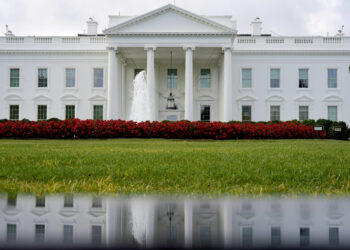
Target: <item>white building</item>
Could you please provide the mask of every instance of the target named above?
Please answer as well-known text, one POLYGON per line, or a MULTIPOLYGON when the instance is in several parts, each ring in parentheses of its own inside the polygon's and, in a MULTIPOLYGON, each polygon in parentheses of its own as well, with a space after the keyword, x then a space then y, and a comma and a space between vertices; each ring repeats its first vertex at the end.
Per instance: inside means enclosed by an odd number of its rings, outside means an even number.
POLYGON ((206 120, 215 121, 248 120, 256 121, 267 120, 317 119, 322 118, 344 121, 350 123, 350 84, 350 37, 345 37, 340 31, 336 36, 292 37, 280 37, 262 34, 262 22, 258 17, 251 22, 251 34, 240 34, 231 16, 201 16, 172 5, 168 5, 140 16, 110 16, 108 28, 101 34, 97 33, 97 22, 89 19, 87 34, 69 37, 14 36, 9 30, 4 37, 0 37, 0 118, 40 120, 54 117, 62 119, 74 117, 82 119, 129 119, 134 75, 142 69, 146 70, 148 83, 148 95, 151 99, 152 112, 149 120, 206 120), (170 90, 174 98, 178 109, 166 109, 170 90), (170 67, 170 51, 173 59, 170 67))
POLYGON ((143 198, 130 198, 126 199, 114 197, 65 196, 60 195, 41 197, 19 195, 16 199, 4 196, 0 197, 0 245, 6 248, 24 246, 46 246, 65 247, 93 245, 98 245, 108 247, 118 246, 127 247, 140 247, 215 248, 231 247, 246 248, 297 248, 301 247, 324 248, 338 248, 347 249, 350 245, 350 228, 349 199, 274 199, 236 200, 232 199, 218 200, 174 200, 143 198))

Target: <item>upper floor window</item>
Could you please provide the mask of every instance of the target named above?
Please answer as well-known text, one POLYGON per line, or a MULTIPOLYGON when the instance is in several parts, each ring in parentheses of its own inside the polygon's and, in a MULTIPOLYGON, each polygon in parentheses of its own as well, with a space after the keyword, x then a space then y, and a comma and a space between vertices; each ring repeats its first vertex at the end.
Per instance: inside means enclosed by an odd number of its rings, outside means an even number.
POLYGON ((337 88, 337 69, 328 69, 328 88, 337 88))
POLYGON ((45 68, 39 68, 38 71, 38 87, 41 88, 48 87, 48 70, 45 68))
POLYGON ((242 69, 242 88, 251 88, 252 86, 252 69, 248 68, 244 68, 246 69, 242 69))
POLYGON ((12 87, 16 88, 14 87, 19 87, 20 77, 20 69, 18 68, 11 68, 10 71, 10 85, 11 89, 12 87))
POLYGON ((299 106, 299 121, 301 121, 308 120, 309 118, 309 107, 307 106, 299 106))
POLYGON ((200 106, 200 110, 201 114, 200 115, 201 121, 210 121, 210 106, 208 105, 202 105, 200 106))
POLYGON ((19 120, 19 105, 10 105, 10 112, 9 116, 10 120, 19 120))
POLYGON ((7 206, 8 208, 12 208, 16 207, 17 203, 17 197, 18 196, 14 195, 15 196, 11 195, 7 197, 7 206))
POLYGON ((92 207, 95 208, 102 208, 102 199, 103 198, 94 196, 92 200, 92 207))
POLYGON ((94 88, 99 88, 103 87, 104 78, 103 69, 101 68, 94 68, 94 88))
POLYGON ((273 121, 279 121, 280 119, 280 106, 270 106, 270 120, 273 121))
POLYGON ((75 68, 66 68, 66 88, 74 88, 76 84, 76 78, 75 80, 76 72, 75 68))
POLYGON ((309 70, 307 69, 299 69, 299 88, 308 88, 308 82, 309 84, 308 75, 309 70))
POLYGON ((201 69, 200 74, 200 87, 203 88, 210 88, 211 86, 211 74, 210 69, 201 69))
POLYGON ((74 206, 74 202, 73 195, 65 195, 64 198, 64 207, 68 208, 66 207, 72 208, 74 206))
POLYGON ((280 88, 280 69, 270 69, 270 88, 280 88))
POLYGON ((242 121, 251 121, 251 106, 242 106, 242 121))
POLYGON ((168 69, 168 83, 167 81, 168 88, 177 88, 177 69, 168 69))
POLYGON ((37 197, 36 198, 36 207, 45 207, 45 196, 39 196, 37 197))
POLYGON ((337 106, 328 106, 328 120, 335 121, 339 120, 338 119, 337 114, 337 106))

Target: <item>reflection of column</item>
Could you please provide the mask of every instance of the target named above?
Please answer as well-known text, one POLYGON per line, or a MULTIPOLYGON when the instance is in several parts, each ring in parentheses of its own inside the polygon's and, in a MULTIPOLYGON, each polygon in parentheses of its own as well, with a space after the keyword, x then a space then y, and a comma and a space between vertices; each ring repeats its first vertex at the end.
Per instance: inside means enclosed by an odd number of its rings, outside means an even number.
POLYGON ((193 52, 194 48, 192 47, 185 47, 186 54, 185 67, 185 120, 188 120, 193 121, 193 52))
POLYGON ((154 230, 155 208, 153 200, 150 200, 146 208, 146 248, 153 248, 154 244, 154 230))
POLYGON ((151 109, 150 120, 153 121, 156 119, 156 110, 157 110, 155 106, 155 88, 154 69, 154 52, 156 48, 154 47, 145 47, 145 50, 147 50, 147 76, 148 94, 149 102, 151 106, 150 111, 151 109))
POLYGON ((185 248, 192 248, 193 246, 193 205, 191 201, 185 201, 184 206, 184 225, 185 243, 185 248))
POLYGON ((226 202, 223 202, 223 219, 224 243, 224 247, 227 248, 231 248, 232 246, 232 205, 229 201, 224 201, 226 202))
POLYGON ((106 201, 106 241, 107 247, 114 247, 119 243, 120 237, 120 229, 121 225, 120 216, 118 216, 120 213, 120 207, 119 207, 116 199, 111 198, 107 198, 106 201))
POLYGON ((117 62, 116 51, 114 47, 109 47, 108 50, 108 98, 107 103, 108 101, 107 112, 107 119, 115 119, 115 117, 117 106, 116 100, 117 84, 117 62))
POLYGON ((223 96, 224 102, 224 123, 233 119, 233 106, 232 108, 233 102, 232 103, 233 98, 232 73, 232 48, 230 47, 225 47, 223 48, 224 52, 224 79, 223 86, 224 84, 223 90, 224 98, 223 96))

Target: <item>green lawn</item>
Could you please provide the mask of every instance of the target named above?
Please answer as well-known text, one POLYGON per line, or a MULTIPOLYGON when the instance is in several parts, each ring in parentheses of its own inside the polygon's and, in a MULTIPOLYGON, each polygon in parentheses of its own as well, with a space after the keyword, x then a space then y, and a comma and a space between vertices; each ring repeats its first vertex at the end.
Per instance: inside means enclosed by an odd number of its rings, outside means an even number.
POLYGON ((310 194, 314 195, 327 194, 350 194, 350 142, 327 140, 248 140, 226 141, 139 139, 112 139, 110 140, 0 140, 0 192, 33 192, 37 193, 50 192, 93 192, 131 194, 129 193, 170 194, 220 195, 228 194, 239 195, 286 194, 290 195, 310 194))

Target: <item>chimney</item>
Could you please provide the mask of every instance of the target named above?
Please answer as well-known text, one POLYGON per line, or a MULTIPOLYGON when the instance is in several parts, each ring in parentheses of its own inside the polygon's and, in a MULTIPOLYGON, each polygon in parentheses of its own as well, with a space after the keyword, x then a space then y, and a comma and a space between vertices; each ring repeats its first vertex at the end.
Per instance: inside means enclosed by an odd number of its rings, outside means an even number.
POLYGON ((251 35, 254 36, 259 36, 261 35, 262 27, 262 23, 259 17, 255 18, 251 23, 251 35))
POLYGON ((5 36, 8 37, 14 37, 15 36, 12 32, 12 31, 8 29, 8 25, 4 26, 6 27, 6 31, 5 36))
POLYGON ((90 17, 88 21, 87 22, 87 34, 90 35, 95 35, 95 36, 97 35, 97 31, 98 25, 97 21, 93 20, 94 19, 90 17))

